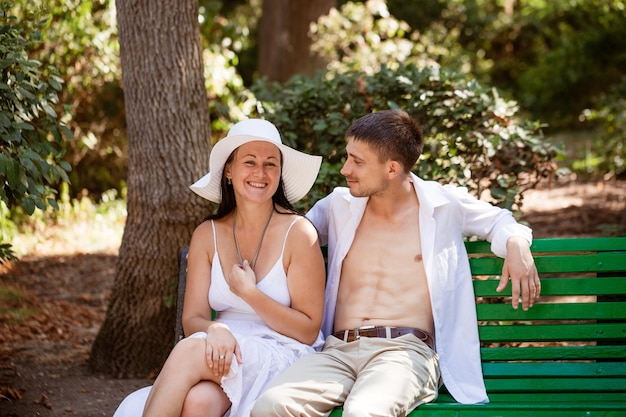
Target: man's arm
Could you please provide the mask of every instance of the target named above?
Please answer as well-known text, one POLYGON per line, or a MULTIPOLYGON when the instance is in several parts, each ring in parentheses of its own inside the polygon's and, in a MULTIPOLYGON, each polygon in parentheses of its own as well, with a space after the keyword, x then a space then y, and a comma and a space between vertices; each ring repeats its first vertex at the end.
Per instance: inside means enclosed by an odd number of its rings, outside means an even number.
POLYGON ((530 249, 530 243, 524 238, 516 236, 511 236, 506 243, 507 253, 504 263, 500 281, 496 291, 500 292, 506 287, 509 280, 511 281, 512 289, 512 307, 517 310, 521 298, 522 303, 522 307, 524 311, 533 306, 535 300, 539 298, 541 290, 541 285, 537 270, 530 249))

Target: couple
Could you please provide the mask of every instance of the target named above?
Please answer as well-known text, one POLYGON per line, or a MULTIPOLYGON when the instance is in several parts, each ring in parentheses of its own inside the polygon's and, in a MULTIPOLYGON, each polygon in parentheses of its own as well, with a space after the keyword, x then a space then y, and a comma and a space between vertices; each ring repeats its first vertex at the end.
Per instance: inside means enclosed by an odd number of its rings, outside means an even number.
POLYGON ((491 242, 493 252, 505 259, 499 291, 511 280, 513 307, 530 308, 540 293, 540 283, 530 251, 531 231, 514 220, 510 212, 477 200, 464 189, 423 180, 409 172, 422 152, 423 142, 420 126, 406 113, 395 109, 371 113, 357 120, 347 131, 346 161, 341 171, 349 187, 340 187, 318 202, 303 219, 291 205, 305 195, 314 182, 322 159, 284 146, 275 127, 267 121, 251 119, 237 123, 214 147, 210 159, 210 172, 191 187, 197 194, 219 204, 217 212, 197 227, 190 244, 183 324, 188 337, 175 346, 153 386, 132 393, 121 404, 114 417, 159 416, 323 416, 342 404, 345 416, 403 416, 421 404, 435 399, 442 381, 457 401, 464 403, 488 402, 482 377, 472 280, 462 236, 474 235, 491 242), (328 279, 326 283, 319 243, 328 243, 328 279), (211 308, 218 313, 212 320, 211 308))

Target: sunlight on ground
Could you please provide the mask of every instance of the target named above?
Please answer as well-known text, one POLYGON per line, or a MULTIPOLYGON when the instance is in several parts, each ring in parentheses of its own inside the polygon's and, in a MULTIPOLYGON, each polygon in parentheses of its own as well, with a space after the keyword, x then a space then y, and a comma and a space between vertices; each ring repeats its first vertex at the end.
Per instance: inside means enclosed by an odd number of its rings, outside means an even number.
POLYGON ((35 230, 17 235, 12 242, 14 251, 18 257, 31 256, 44 256, 83 253, 112 253, 117 254, 121 241, 126 217, 120 218, 95 213, 91 218, 80 219, 47 226, 40 226, 35 230))

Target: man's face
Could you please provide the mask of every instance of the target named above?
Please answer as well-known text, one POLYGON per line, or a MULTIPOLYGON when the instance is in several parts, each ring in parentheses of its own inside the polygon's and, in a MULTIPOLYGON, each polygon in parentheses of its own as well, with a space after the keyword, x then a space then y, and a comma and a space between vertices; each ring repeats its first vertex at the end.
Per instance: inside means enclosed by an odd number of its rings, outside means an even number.
POLYGON ((387 180, 388 164, 380 161, 378 156, 364 141, 356 141, 351 137, 346 146, 347 157, 343 167, 340 172, 346 177, 347 183, 351 194, 356 197, 367 197, 379 194, 386 190, 388 186, 387 180))

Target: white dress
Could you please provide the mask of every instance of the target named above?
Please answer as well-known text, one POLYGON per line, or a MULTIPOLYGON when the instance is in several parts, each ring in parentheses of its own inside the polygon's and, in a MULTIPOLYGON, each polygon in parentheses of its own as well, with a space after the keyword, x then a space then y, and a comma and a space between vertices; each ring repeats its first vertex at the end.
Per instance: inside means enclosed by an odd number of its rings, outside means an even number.
MULTIPOLYGON (((223 274, 217 250, 215 228, 213 226, 215 252, 212 263, 212 278, 208 296, 211 307, 217 312, 216 320, 227 324, 239 344, 242 354, 243 364, 239 365, 233 356, 229 374, 222 378, 221 387, 228 396, 232 405, 225 417, 248 417, 255 400, 271 380, 298 359, 319 349, 323 343, 321 332, 313 346, 307 345, 272 330, 254 311, 245 301, 231 292, 223 274)), ((287 282, 287 277, 283 268, 283 255, 287 236, 294 223, 303 217, 299 217, 292 222, 286 234, 280 256, 272 268, 257 285, 260 290, 281 304, 288 306, 291 302, 287 282)), ((141 417, 151 387, 146 387, 132 393, 126 397, 115 412, 114 417, 141 417)), ((206 338, 206 332, 198 332, 188 337, 197 338, 206 338)))

